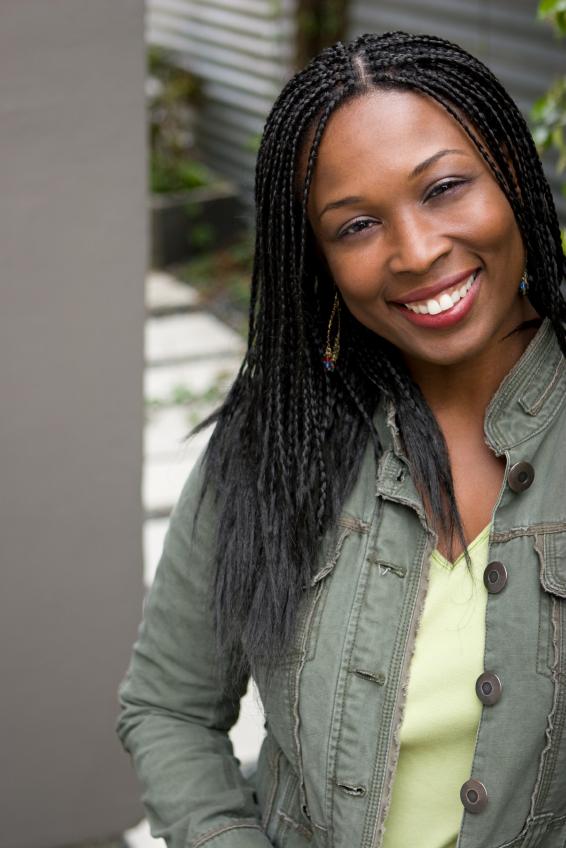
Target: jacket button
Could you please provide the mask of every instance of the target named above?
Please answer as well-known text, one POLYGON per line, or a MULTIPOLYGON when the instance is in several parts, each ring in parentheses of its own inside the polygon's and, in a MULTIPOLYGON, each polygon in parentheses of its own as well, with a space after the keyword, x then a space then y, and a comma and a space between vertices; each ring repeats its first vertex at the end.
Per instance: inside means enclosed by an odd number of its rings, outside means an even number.
POLYGON ((493 561, 485 568, 483 577, 484 583, 489 593, 497 594, 505 587, 508 578, 507 571, 503 563, 497 561, 493 561))
POLYGON ((471 813, 478 813, 483 811, 487 805, 488 797, 485 786, 479 781, 474 779, 470 779, 463 784, 460 791, 461 802, 466 810, 471 813))
POLYGON ((477 679, 475 687, 476 693, 480 701, 485 705, 490 706, 497 703, 501 695, 502 687, 501 681, 496 674, 489 672, 484 672, 477 679))
POLYGON ((521 492, 529 488, 534 480, 535 472, 533 467, 529 462, 521 461, 512 466, 509 472, 508 479, 509 487, 515 492, 521 492))

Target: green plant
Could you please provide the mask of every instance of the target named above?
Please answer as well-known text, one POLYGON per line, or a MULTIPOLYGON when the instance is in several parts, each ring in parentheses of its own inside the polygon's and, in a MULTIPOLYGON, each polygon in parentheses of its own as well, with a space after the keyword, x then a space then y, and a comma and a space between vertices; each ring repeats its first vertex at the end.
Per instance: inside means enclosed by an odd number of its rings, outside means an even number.
POLYGON ((211 180, 210 172, 197 158, 194 148, 193 130, 194 110, 201 100, 201 89, 199 80, 189 71, 178 66, 171 55, 161 49, 153 47, 148 52, 148 83, 147 87, 150 137, 150 184, 152 192, 165 193, 181 191, 207 185, 211 180))
MULTIPOLYGON (((557 155, 556 167, 559 174, 564 174, 566 170, 566 74, 556 79, 548 91, 536 101, 532 109, 531 116, 533 127, 533 136, 539 152, 554 151, 557 155)), ((537 15, 538 19, 551 23, 556 33, 560 38, 566 36, 566 0, 540 0, 537 15)), ((562 230, 563 247, 566 253, 566 229, 562 230)), ((566 180, 562 186, 562 192, 566 197, 566 180)))

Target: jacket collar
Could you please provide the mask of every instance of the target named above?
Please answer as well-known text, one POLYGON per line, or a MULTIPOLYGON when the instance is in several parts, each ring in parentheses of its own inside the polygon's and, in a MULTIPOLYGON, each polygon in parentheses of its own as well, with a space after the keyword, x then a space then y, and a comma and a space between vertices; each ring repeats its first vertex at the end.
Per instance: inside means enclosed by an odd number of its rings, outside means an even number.
POLYGON ((487 442, 498 456, 538 434, 550 424, 566 397, 566 361, 560 347, 550 320, 546 318, 521 357, 502 382, 487 408, 484 425, 487 442))
MULTIPOLYGON (((484 430, 487 442, 497 455, 501 455, 543 431, 552 421, 566 398, 566 363, 550 320, 546 318, 521 357, 502 382, 488 405, 484 422, 484 430)), ((396 419, 395 408, 391 402, 383 400, 379 403, 374 420, 383 451, 378 476, 377 493, 383 496, 414 507, 425 523, 421 500, 408 473, 408 464, 401 441, 396 419)))
MULTIPOLYGON (((547 426, 554 417, 566 396, 566 360, 561 350, 550 320, 546 318, 520 358, 503 380, 490 402, 486 411, 484 427, 487 442, 498 455, 531 437, 547 426)), ((391 401, 381 400, 374 420, 383 450, 392 449, 399 458, 406 461, 397 424, 394 406, 391 401)))

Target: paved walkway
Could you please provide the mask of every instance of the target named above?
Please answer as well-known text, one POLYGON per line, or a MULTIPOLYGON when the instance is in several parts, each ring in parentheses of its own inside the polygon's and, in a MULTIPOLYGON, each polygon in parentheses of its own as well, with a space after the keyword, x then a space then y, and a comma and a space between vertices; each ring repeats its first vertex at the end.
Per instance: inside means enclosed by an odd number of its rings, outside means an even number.
MULTIPOLYGON (((206 443, 210 431, 206 431, 185 442, 185 438, 194 425, 214 409, 236 374, 244 351, 244 344, 240 336, 217 319, 199 308, 197 292, 165 273, 150 272, 147 279, 146 298, 148 317, 146 324, 146 365, 144 383, 146 406, 144 451, 143 499, 146 517, 144 524, 144 578, 147 588, 151 585, 162 549, 170 512, 193 465, 206 443)), ((256 695, 252 689, 244 698, 239 721, 230 734, 236 755, 245 769, 255 762, 263 734, 263 719, 256 695)), ((124 835, 130 848, 165 848, 165 841, 151 839, 147 821, 124 835)))

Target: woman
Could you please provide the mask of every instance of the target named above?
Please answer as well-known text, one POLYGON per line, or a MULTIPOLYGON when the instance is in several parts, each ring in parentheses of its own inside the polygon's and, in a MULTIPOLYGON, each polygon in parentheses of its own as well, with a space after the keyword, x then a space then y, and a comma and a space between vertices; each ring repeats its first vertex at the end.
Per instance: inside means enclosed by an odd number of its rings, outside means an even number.
POLYGON ((565 272, 555 208, 527 127, 509 96, 484 66, 458 47, 435 37, 390 33, 328 48, 285 86, 267 121, 257 163, 257 228, 248 354, 218 418, 207 454, 187 483, 174 513, 129 670, 121 689, 120 738, 135 759, 153 832, 176 848, 258 848, 313 845, 340 848, 510 848, 563 848, 566 840, 566 450, 564 301, 559 288, 565 272), (267 734, 253 781, 243 779, 227 738, 251 670, 265 706, 267 734))

